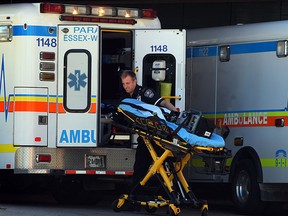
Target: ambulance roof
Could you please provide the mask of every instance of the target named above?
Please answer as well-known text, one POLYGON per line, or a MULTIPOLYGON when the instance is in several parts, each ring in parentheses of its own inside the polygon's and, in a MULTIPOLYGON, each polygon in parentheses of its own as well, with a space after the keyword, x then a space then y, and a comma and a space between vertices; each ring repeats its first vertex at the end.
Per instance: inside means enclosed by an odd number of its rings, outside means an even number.
MULTIPOLYGON (((161 27, 160 22, 157 16, 149 18, 144 17, 141 13, 146 10, 147 13, 148 9, 140 10, 142 9, 132 8, 106 7, 83 5, 78 5, 50 3, 22 3, 20 4, 5 4, 1 5, 0 10, 0 23, 7 22, 11 22, 15 25, 23 24, 32 25, 56 25, 61 24, 84 23, 93 23, 105 28, 124 29, 158 29, 161 27), (62 7, 63 11, 58 13, 52 12, 50 13, 46 11, 41 13, 40 10, 41 4, 49 5, 62 7), (92 15, 92 8, 99 11, 103 9, 107 9, 114 12, 112 16, 100 16, 92 15), (138 17, 133 17, 127 18, 124 16, 123 11, 139 13, 138 17), (79 14, 75 15, 71 12, 71 8, 81 11, 87 7, 87 11, 90 11, 85 14, 79 14), (65 20, 60 18, 65 16, 65 17, 69 17, 65 20), (67 12, 69 6, 70 13, 67 12), (123 13, 121 15, 119 11, 123 13)), ((153 12, 153 10, 149 10, 153 12)))
POLYGON ((245 42, 258 41, 288 39, 288 20, 286 21, 279 21, 258 23, 229 26, 198 29, 195 29, 187 31, 187 46, 196 46, 206 45, 225 44, 238 43, 245 42))

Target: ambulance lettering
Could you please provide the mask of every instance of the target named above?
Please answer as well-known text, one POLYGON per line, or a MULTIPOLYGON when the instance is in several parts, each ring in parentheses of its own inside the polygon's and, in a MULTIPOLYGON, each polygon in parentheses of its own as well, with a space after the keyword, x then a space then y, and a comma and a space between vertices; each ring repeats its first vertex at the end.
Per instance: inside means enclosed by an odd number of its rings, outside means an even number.
POLYGON ((96 34, 98 30, 96 29, 98 28, 92 27, 74 27, 74 33, 85 34, 96 34))
POLYGON ((60 143, 89 143, 91 142, 96 143, 96 135, 95 130, 62 130, 60 139, 60 143))
POLYGON ((57 40, 54 38, 50 39, 52 38, 38 38, 36 39, 37 43, 37 46, 40 47, 56 47, 57 45, 57 40))
POLYGON ((150 46, 151 52, 168 52, 168 45, 152 45, 150 46))
POLYGON ((266 125, 268 124, 268 120, 267 113, 265 112, 253 112, 249 113, 225 113, 224 116, 223 125, 232 126, 251 126, 262 125, 266 125))
POLYGON ((72 31, 72 34, 68 34, 68 33, 64 35, 64 41, 69 42, 73 41, 76 42, 84 42, 93 41, 97 41, 98 39, 97 35, 98 29, 97 27, 74 27, 72 31))

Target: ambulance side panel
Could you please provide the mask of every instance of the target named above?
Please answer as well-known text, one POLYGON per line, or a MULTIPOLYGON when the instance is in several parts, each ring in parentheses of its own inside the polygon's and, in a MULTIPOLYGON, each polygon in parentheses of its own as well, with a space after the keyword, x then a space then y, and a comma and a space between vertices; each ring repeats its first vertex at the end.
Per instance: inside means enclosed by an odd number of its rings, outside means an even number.
POLYGON ((230 127, 230 134, 227 139, 227 147, 231 149, 235 155, 240 148, 233 145, 235 138, 242 137, 244 140, 242 148, 248 146, 255 149, 262 165, 263 177, 263 183, 287 183, 288 173, 282 169, 287 166, 286 163, 282 164, 277 164, 278 157, 277 152, 281 149, 287 152, 287 127, 275 127, 275 119, 285 118, 287 114, 288 87, 287 86, 288 75, 287 71, 288 63, 287 58, 281 58, 277 57, 276 52, 277 40, 265 41, 236 44, 231 43, 230 48, 231 57, 229 62, 219 62, 218 69, 217 113, 225 112, 222 123, 230 127))
POLYGON ((194 108, 205 112, 214 113, 216 110, 216 90, 217 62, 216 55, 219 49, 215 46, 206 46, 204 47, 187 48, 187 63, 186 70, 187 68, 186 81, 186 99, 185 108, 189 110, 189 109, 194 108))
MULTIPOLYGON (((187 47, 186 52, 187 61, 186 70, 186 77, 185 84, 186 88, 185 91, 186 95, 185 106, 185 110, 189 110, 191 109, 201 111, 205 117, 213 119, 215 118, 216 106, 217 78, 217 60, 216 55, 219 49, 215 46, 206 46, 202 47, 187 47)), ((198 172, 203 168, 198 164, 201 164, 201 159, 194 156, 190 161, 187 166, 187 177, 189 181, 199 181, 203 180, 207 181, 217 181, 214 179, 220 176, 210 175, 204 175, 198 172)))
MULTIPOLYGON (((213 91, 217 93, 217 107, 215 119, 223 125, 227 125, 230 129, 230 133, 226 141, 226 147, 232 150, 234 156, 241 147, 234 147, 234 139, 239 138, 244 138, 244 146, 249 146, 256 150, 262 164, 263 174, 263 183, 286 183, 288 175, 276 166, 286 167, 286 162, 283 164, 277 164, 278 157, 277 152, 282 148, 286 153, 286 128, 281 128, 273 126, 276 117, 286 116, 288 88, 286 86, 286 82, 288 61, 284 58, 277 58, 275 48, 271 51, 268 50, 259 52, 251 51, 247 51, 247 53, 236 54, 239 50, 239 46, 253 50, 255 43, 251 44, 230 44, 231 54, 230 62, 218 62, 217 71, 217 88, 213 91)), ((201 59, 195 56, 193 60, 192 83, 200 87, 191 92, 191 102, 192 106, 205 112, 212 113, 213 104, 202 104, 207 102, 197 95, 202 93, 202 89, 208 89, 213 92, 211 85, 207 85, 206 76, 210 73, 207 69, 207 57, 202 57, 202 64, 196 65, 201 59), (199 76, 203 79, 202 81, 196 76, 205 70, 205 75, 199 76)), ((276 48, 276 41, 266 43, 273 43, 276 48)), ((269 44, 266 44, 266 48, 269 49, 269 44)), ((196 47, 192 50, 200 49, 196 47)), ((205 90, 203 95, 205 97, 205 90)))
POLYGON ((44 61, 40 58, 40 52, 52 52, 56 53, 56 34, 53 27, 47 26, 21 25, 17 24, 18 20, 11 17, 14 22, 2 22, 1 25, 11 24, 12 33, 11 41, 1 42, 0 60, 1 68, 1 83, 0 87, 1 109, 0 123, 1 127, 1 159, 3 155, 7 156, 7 160, 1 160, 0 165, 2 169, 14 169, 15 152, 19 147, 30 148, 27 146, 48 146, 48 142, 55 146, 56 125, 55 116, 56 81, 55 74, 55 60, 49 62, 51 68, 47 71, 43 66, 44 61), (42 79, 47 73, 55 75, 50 80, 42 79))
MULTIPOLYGON (((261 191, 261 198, 265 201, 272 201, 287 200, 287 194, 286 185, 288 181, 287 166, 287 112, 288 90, 287 82, 288 76, 287 72, 288 64, 287 55, 279 56, 277 52, 279 43, 287 43, 287 21, 214 28, 187 31, 187 50, 191 53, 187 57, 187 82, 191 82, 192 86, 186 98, 190 96, 190 100, 186 100, 186 109, 191 106, 203 111, 208 116, 214 118, 217 126, 216 132, 220 134, 223 127, 228 126, 231 132, 226 140, 226 147, 232 151, 233 159, 226 164, 231 167, 230 178, 219 178, 224 182, 230 182, 233 178, 238 162, 244 159, 249 159, 256 168, 255 175, 261 191), (228 53, 229 58, 221 58, 228 53), (208 75, 212 83, 207 83, 208 75), (206 95, 210 91, 210 97, 206 95)), ((195 175, 192 179, 200 182, 209 181, 209 177, 195 175)))

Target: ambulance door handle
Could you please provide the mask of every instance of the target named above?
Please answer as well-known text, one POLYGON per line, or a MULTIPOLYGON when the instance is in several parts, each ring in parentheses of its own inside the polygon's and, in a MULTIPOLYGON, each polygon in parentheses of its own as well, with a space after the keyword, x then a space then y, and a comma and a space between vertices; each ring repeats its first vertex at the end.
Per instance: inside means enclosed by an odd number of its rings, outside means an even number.
POLYGON ((38 125, 48 125, 48 116, 43 115, 39 115, 41 116, 38 116, 38 125))

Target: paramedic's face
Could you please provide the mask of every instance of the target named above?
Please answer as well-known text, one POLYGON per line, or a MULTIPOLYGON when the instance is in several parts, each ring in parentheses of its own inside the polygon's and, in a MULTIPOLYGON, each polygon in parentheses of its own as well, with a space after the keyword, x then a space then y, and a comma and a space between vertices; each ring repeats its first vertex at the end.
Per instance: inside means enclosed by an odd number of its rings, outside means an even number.
POLYGON ((136 79, 131 77, 132 76, 127 76, 124 78, 122 78, 122 83, 123 87, 127 93, 130 93, 128 94, 132 95, 135 89, 137 82, 137 80, 136 79))

